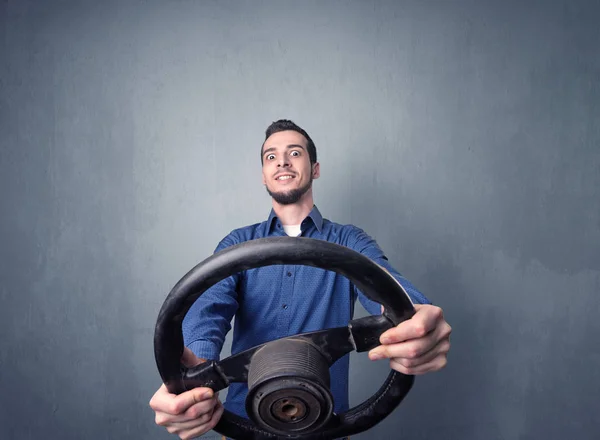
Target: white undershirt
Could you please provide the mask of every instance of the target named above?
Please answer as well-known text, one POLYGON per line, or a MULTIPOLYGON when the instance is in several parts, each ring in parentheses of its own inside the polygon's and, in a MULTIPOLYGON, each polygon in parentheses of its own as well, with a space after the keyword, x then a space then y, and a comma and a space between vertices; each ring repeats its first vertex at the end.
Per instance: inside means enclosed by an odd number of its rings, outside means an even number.
POLYGON ((284 230, 287 235, 291 237, 296 237, 300 235, 301 233, 301 225, 283 225, 284 230))

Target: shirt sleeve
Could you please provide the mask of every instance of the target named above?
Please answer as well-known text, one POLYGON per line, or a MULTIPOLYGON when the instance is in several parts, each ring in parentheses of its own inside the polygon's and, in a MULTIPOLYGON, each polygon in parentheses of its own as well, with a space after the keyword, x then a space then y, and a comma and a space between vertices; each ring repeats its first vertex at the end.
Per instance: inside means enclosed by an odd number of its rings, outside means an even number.
MULTIPOLYGON (((237 290, 240 274, 235 274, 217 283, 204 292, 193 304, 184 318, 182 325, 184 344, 198 357, 209 360, 219 360, 220 354, 225 338, 231 327, 231 322, 238 308, 238 294, 237 290)), ((218 244, 215 253, 235 244, 238 242, 231 233, 218 244)))
MULTIPOLYGON (((397 280, 407 293, 413 302, 417 304, 432 304, 410 281, 403 276, 390 264, 388 259, 374 239, 362 230, 355 227, 354 233, 348 238, 348 247, 366 256, 376 263, 383 267, 397 280)), ((370 299, 354 286, 355 293, 360 302, 370 314, 375 315, 381 314, 381 305, 370 299)))

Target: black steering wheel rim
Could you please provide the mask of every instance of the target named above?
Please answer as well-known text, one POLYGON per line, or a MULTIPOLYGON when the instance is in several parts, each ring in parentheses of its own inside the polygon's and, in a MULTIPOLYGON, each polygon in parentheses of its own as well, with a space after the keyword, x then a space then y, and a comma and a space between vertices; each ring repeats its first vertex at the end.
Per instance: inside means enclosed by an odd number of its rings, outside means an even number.
MULTIPOLYGON (((325 241, 301 237, 272 237, 253 240, 229 247, 212 255, 189 271, 173 288, 165 300, 157 318, 154 339, 155 358, 161 378, 171 393, 178 394, 188 389, 180 360, 183 350, 182 321, 193 303, 209 288, 220 281, 236 273, 255 268, 273 265, 290 264, 311 266, 333 271, 347 278, 370 299, 384 306, 385 310, 380 320, 390 328, 411 317, 414 313, 414 307, 406 291, 388 272, 365 256, 344 246, 325 241)), ((396 408, 412 387, 414 377, 391 370, 385 382, 373 396, 355 408, 336 416, 336 423, 317 433, 280 436, 259 428, 248 420, 226 411, 214 431, 232 438, 261 439, 291 438, 299 440, 336 438, 361 432, 377 424, 396 408)), ((216 390, 225 388, 228 384, 216 386, 212 383, 205 384, 216 390)), ((218 368, 218 362, 212 366, 218 368)))

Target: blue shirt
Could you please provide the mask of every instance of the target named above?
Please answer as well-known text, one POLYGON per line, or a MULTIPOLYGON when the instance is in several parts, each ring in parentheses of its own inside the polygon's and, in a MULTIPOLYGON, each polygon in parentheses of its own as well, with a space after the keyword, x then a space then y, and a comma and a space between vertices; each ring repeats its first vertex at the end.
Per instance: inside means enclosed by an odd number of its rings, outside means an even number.
MULTIPOLYGON (((272 340, 301 333, 335 327, 346 326, 353 316, 355 302, 357 298, 370 314, 381 314, 381 306, 365 296, 346 278, 334 272, 302 265, 275 265, 244 271, 225 279, 208 289, 191 307, 183 322, 184 343, 200 358, 218 360, 226 334, 231 328, 231 320, 235 315, 232 349, 233 354, 272 340)), ((301 236, 324 240, 346 246, 365 255, 388 270, 400 283, 415 303, 430 303, 427 299, 407 280, 389 264, 388 260, 374 239, 355 226, 338 224, 323 218, 315 206, 301 225, 301 236)), ((239 243, 260 238, 286 235, 281 223, 272 209, 267 221, 234 230, 219 243, 215 252, 239 243)), ((337 414, 349 410, 348 392, 349 354, 339 360, 330 368, 331 388, 337 414)), ((247 383, 231 383, 224 407, 236 414, 247 418, 245 407, 247 383)))

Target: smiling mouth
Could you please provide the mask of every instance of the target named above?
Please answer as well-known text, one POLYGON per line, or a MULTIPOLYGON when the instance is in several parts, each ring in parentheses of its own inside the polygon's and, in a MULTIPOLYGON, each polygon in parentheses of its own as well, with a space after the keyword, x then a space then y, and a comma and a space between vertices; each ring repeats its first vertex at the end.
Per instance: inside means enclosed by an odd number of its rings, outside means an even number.
POLYGON ((283 181, 290 180, 294 178, 294 176, 290 175, 281 175, 274 179, 278 181, 283 181))

